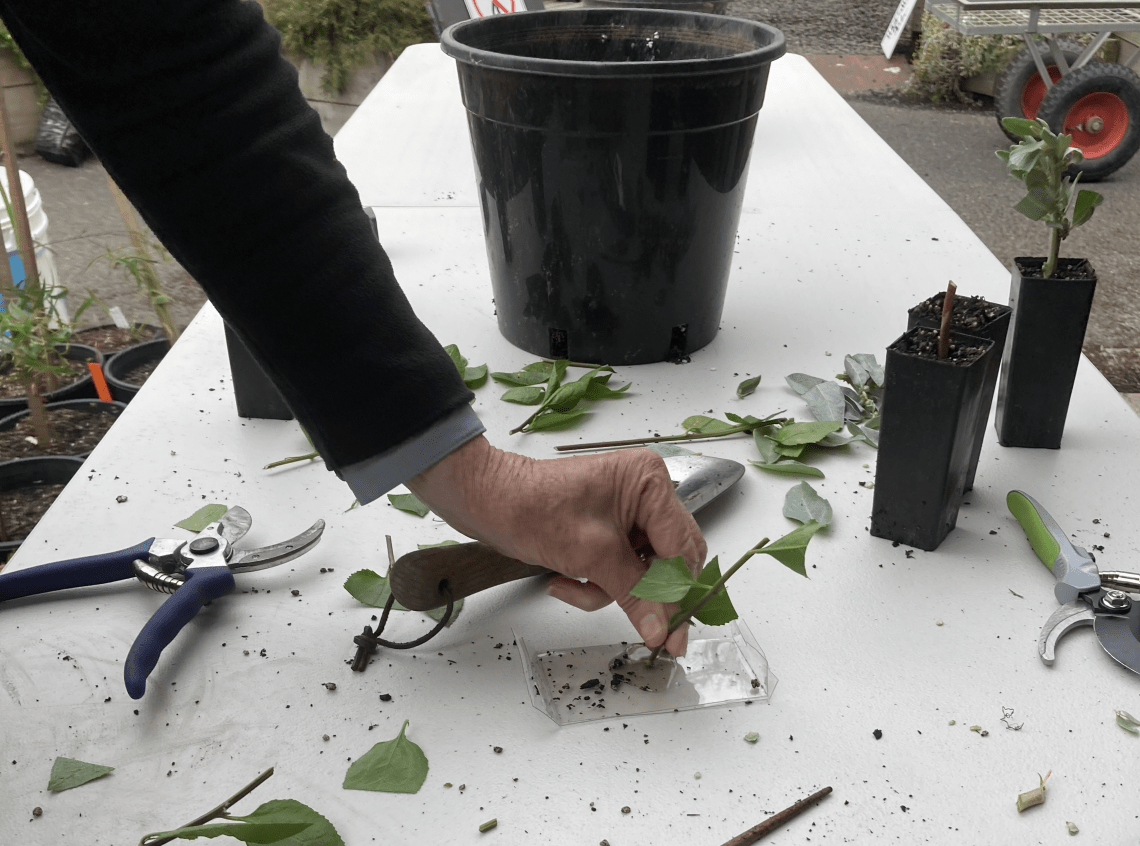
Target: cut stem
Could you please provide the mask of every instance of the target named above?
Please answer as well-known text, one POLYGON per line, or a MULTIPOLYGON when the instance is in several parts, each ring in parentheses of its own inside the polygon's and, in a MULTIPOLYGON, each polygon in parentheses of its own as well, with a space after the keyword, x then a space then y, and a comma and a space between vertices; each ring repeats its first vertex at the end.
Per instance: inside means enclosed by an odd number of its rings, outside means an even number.
POLYGON ((262 469, 271 469, 276 467, 298 462, 309 460, 314 460, 320 457, 318 452, 315 451, 310 453, 302 455, 285 458, 265 465, 262 469))
POLYGON ((708 440, 743 433, 749 433, 760 426, 784 424, 788 419, 771 416, 756 423, 742 424, 712 433, 693 432, 675 435, 657 436, 630 439, 577 444, 560 445, 555 447, 555 451, 568 451, 591 450, 636 446, 653 443, 708 440))
POLYGON ((956 284, 951 280, 947 288, 942 307, 942 311, 938 342, 938 359, 946 359, 949 354, 949 334, 955 300, 956 284))
POLYGON ((809 807, 832 792, 832 787, 828 786, 786 808, 752 828, 726 842, 723 846, 749 846, 797 816, 809 807))

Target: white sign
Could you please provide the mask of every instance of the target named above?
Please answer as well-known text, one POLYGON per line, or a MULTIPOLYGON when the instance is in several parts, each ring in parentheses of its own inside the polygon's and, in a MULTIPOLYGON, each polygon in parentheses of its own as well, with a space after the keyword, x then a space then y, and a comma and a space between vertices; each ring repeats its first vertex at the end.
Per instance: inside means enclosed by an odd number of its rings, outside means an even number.
MULTIPOLYGON (((893 55, 903 29, 917 4, 917 0, 901 0, 882 40, 881 45, 886 58, 890 59, 893 55)), ((471 5, 471 0, 467 3, 471 5)))
POLYGON ((492 15, 527 11, 526 0, 463 0, 471 19, 492 15))

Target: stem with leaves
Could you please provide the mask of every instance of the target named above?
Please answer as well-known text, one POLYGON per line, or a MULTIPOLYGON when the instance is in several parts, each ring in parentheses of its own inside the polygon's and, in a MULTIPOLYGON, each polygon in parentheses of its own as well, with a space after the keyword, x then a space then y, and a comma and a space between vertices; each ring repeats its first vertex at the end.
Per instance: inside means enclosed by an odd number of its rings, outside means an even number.
MULTIPOLYGON (((226 817, 229 808, 245 797, 274 774, 274 768, 270 767, 247 785, 217 806, 186 824, 183 828, 202 825, 212 820, 226 817)), ((178 838, 174 836, 152 839, 154 834, 149 834, 140 839, 138 846, 161 846, 178 838)))
POLYGON ((555 451, 569 451, 592 450, 638 446, 653 443, 706 440, 738 434, 751 434, 755 429, 768 425, 781 425, 787 422, 787 418, 778 417, 774 415, 757 421, 750 421, 710 432, 688 432, 681 434, 587 443, 583 444, 569 444, 556 446, 555 451))

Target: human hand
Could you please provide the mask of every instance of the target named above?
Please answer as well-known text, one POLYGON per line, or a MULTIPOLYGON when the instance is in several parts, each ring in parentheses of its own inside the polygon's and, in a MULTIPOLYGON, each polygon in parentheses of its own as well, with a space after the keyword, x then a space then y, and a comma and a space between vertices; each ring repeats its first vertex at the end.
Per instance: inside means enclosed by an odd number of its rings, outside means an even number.
POLYGON ((695 576, 708 551, 696 523, 674 494, 674 488, 661 457, 650 450, 625 450, 595 455, 539 460, 496 449, 480 435, 407 483, 409 490, 454 528, 512 557, 563 574, 550 583, 549 594, 582 610, 594 611, 616 600, 648 647, 662 645, 674 656, 685 653, 688 625, 684 625, 666 639, 669 616, 677 607, 635 598, 628 593, 646 571, 649 558, 683 556, 695 576))

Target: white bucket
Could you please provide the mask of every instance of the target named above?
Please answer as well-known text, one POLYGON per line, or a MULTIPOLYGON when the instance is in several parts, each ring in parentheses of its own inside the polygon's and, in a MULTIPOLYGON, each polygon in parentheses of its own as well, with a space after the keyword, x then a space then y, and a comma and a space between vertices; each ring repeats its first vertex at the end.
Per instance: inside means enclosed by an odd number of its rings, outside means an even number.
MULTIPOLYGON (((48 246, 48 218, 43 209, 42 199, 33 179, 27 172, 19 171, 35 252, 36 262, 42 284, 50 290, 60 289, 58 273, 53 255, 48 246)), ((19 259, 15 233, 5 205, 0 202, 0 227, 11 266, 13 258, 19 259)), ((59 318, 66 323, 70 318, 66 298, 57 299, 59 318)), ((0 167, 0 183, 11 202, 6 168, 0 167)), ((15 276, 18 268, 22 273, 22 262, 18 260, 12 269, 15 276)), ((0 310, 4 300, 0 296, 0 310)))

